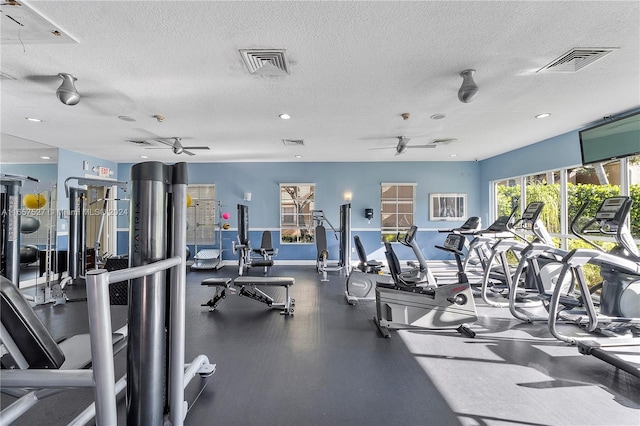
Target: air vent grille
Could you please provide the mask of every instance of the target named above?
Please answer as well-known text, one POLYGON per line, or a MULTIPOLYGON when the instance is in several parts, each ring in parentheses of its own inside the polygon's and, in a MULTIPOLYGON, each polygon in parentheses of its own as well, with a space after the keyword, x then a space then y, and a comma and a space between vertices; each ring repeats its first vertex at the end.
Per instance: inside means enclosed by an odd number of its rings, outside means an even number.
POLYGON ((282 141, 285 146, 304 146, 304 140, 300 139, 283 139, 282 141))
POLYGON ((618 48, 575 48, 555 59, 538 71, 574 73, 578 71, 600 59, 618 48))
POLYGON ((253 74, 276 75, 289 74, 289 66, 285 49, 240 49, 241 55, 249 72, 253 74))

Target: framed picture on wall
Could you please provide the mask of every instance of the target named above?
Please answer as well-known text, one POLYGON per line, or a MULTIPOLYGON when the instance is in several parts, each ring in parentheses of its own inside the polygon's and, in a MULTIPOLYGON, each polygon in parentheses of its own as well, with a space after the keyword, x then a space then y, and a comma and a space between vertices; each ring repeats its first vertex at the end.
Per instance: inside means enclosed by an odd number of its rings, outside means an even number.
POLYGON ((467 212, 466 209, 466 194, 444 193, 439 194, 430 194, 430 221, 461 221, 466 219, 467 212))

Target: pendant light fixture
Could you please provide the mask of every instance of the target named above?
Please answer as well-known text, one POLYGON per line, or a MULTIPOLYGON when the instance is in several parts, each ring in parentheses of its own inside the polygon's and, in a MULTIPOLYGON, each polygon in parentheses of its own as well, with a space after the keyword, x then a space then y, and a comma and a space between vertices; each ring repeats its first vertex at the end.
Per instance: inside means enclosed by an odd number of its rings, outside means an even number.
POLYGON ((468 103, 472 101, 476 96, 478 92, 479 88, 475 83, 473 79, 474 69, 468 69, 461 72, 460 75, 463 79, 462 84, 458 92, 458 99, 464 103, 468 103))
POLYGON ((80 96, 74 84, 77 79, 73 75, 66 73, 59 73, 58 76, 62 78, 63 81, 59 88, 57 89, 56 94, 58 98, 63 104, 71 106, 78 104, 80 99, 80 96))

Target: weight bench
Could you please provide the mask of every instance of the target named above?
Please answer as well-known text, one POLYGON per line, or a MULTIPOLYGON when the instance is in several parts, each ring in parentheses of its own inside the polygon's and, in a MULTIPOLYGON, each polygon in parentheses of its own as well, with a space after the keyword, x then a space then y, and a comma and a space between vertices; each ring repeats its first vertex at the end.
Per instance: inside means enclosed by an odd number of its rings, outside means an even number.
POLYGON ((201 283, 202 286, 216 287, 214 295, 210 300, 200 306, 208 306, 210 311, 214 311, 217 306, 222 299, 226 298, 226 292, 236 293, 236 289, 232 285, 232 279, 227 277, 214 277, 203 280, 201 283))
POLYGON ((206 279, 201 282, 202 286, 216 287, 214 295, 210 300, 200 306, 208 306, 210 311, 214 311, 222 299, 226 298, 227 292, 236 293, 240 296, 244 296, 265 304, 274 309, 280 309, 282 315, 291 315, 294 311, 295 300, 289 296, 289 288, 295 283, 295 279, 291 277, 257 277, 241 276, 234 279, 227 277, 215 277, 206 279), (274 286, 285 287, 285 302, 277 302, 270 296, 258 289, 257 286, 274 286), (239 291, 232 286, 241 286, 239 291))
POLYGON ((245 296, 262 303, 266 304, 272 308, 281 310, 281 314, 286 315, 291 315, 294 311, 295 300, 289 296, 289 288, 295 283, 295 279, 291 277, 256 277, 242 276, 234 279, 234 286, 241 286, 238 295, 245 296), (285 287, 285 302, 276 303, 273 298, 257 288, 257 286, 274 286, 285 287), (250 289, 245 288, 249 285, 250 289))

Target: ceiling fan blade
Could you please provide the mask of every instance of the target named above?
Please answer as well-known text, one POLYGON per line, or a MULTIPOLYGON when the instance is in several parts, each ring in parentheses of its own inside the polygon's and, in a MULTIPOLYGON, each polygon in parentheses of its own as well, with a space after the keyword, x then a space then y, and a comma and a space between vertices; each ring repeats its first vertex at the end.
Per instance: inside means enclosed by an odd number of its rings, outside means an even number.
POLYGON ((436 145, 410 145, 405 148, 436 148, 436 145))
POLYGON ((369 150, 379 150, 392 149, 396 149, 396 147, 378 147, 376 148, 369 148, 369 150))
POLYGON ((144 149, 161 149, 163 150, 172 149, 171 147, 148 147, 144 149))
POLYGON ((210 150, 210 147, 206 146, 183 146, 183 149, 200 150, 210 150))
POLYGON ((169 142, 166 140, 161 139, 157 138, 158 139, 152 139, 155 141, 163 144, 173 148, 175 146, 175 142, 169 142))
POLYGON ((190 156, 195 156, 195 153, 193 153, 189 151, 183 149, 182 153, 186 154, 190 156))

